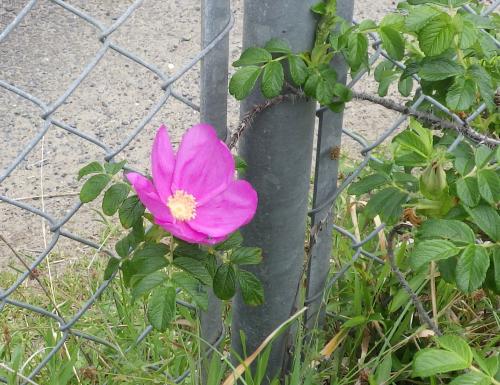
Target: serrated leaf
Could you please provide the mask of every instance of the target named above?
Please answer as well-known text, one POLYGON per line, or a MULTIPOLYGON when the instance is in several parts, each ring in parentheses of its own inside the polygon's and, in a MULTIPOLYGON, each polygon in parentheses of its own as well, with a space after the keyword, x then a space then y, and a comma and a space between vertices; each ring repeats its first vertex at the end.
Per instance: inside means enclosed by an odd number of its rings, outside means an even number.
POLYGON ((190 295, 193 301, 197 306, 203 310, 208 310, 208 296, 207 292, 202 284, 196 279, 187 273, 183 272, 175 272, 172 276, 172 280, 188 294, 190 295))
POLYGON ((123 183, 116 183, 109 188, 105 193, 103 198, 102 205, 103 213, 106 215, 111 216, 115 214, 122 203, 127 197, 129 193, 130 189, 130 185, 123 183))
POLYGON ((500 200, 500 179, 497 173, 490 169, 483 169, 478 171, 477 176, 477 180, 480 194, 489 204, 496 205, 500 200))
POLYGON ((304 86, 304 91, 308 96, 316 98, 316 91, 318 84, 321 80, 321 78, 320 74, 315 72, 309 76, 308 76, 304 86))
POLYGON ((119 209, 119 218, 121 223, 124 228, 129 228, 133 226, 138 220, 141 220, 143 213, 144 215, 145 208, 136 195, 129 197, 123 201, 119 209))
POLYGON ((245 304, 252 306, 262 305, 264 301, 264 291, 262 286, 260 282, 257 277, 253 274, 247 271, 243 270, 239 270, 237 273, 237 277, 241 293, 245 304))
POLYGON ((111 179, 110 175, 102 174, 97 174, 89 178, 83 185, 79 195, 81 203, 87 203, 92 201, 97 198, 104 189, 111 179))
POLYGON ((421 78, 425 80, 434 81, 442 80, 447 78, 464 74, 464 68, 459 64, 455 61, 444 57, 427 57, 422 60, 420 69, 418 73, 421 78))
POLYGON ((223 300, 227 300, 231 299, 234 295, 236 291, 236 273, 233 266, 229 264, 223 264, 219 266, 213 280, 213 289, 218 298, 223 300))
POLYGON ((356 182, 350 185, 348 189, 348 194, 358 196, 372 191, 379 187, 380 187, 386 184, 390 181, 388 177, 383 174, 378 173, 372 174, 367 176, 360 179, 356 182))
POLYGON ((478 168, 482 168, 492 159, 494 155, 494 151, 491 149, 483 145, 481 145, 475 148, 474 157, 475 164, 478 168))
POLYGON ((385 26, 379 28, 380 36, 382 41, 383 47, 386 51, 390 57, 396 60, 400 60, 404 57, 405 43, 402 34, 393 28, 391 27, 385 26))
POLYGON ((262 48, 258 47, 250 47, 244 51, 240 57, 237 61, 233 62, 233 66, 236 67, 245 66, 249 66, 266 63, 272 60, 272 55, 266 50, 262 48))
POLYGON ((281 39, 273 38, 267 42, 264 48, 269 52, 274 53, 278 53, 289 54, 291 53, 291 49, 288 43, 288 42, 285 41, 281 39))
POLYGON ((490 206, 482 204, 478 206, 473 208, 466 208, 468 213, 469 213, 474 221, 480 228, 483 231, 495 242, 500 242, 500 216, 496 210, 490 206))
POLYGON ((148 319, 151 324, 156 330, 165 331, 173 320, 175 316, 176 302, 175 303, 176 292, 173 287, 157 287, 153 292, 149 300, 147 313, 148 319))
POLYGON ((421 5, 410 8, 408 16, 405 19, 405 26, 408 31, 415 32, 419 32, 423 28, 430 22, 433 17, 437 16, 441 13, 433 7, 426 5, 421 5))
POLYGON ((406 77, 404 78, 401 76, 398 82, 398 90, 402 96, 406 97, 410 95, 412 91, 413 87, 413 81, 412 77, 406 77))
POLYGON ((176 257, 173 262, 175 266, 181 269, 192 276, 197 279, 204 284, 210 286, 212 282, 212 278, 207 269, 204 261, 186 257, 176 257))
POLYGON ((476 64, 471 65, 468 70, 468 71, 477 84, 481 97, 487 106, 490 111, 494 111, 496 107, 494 100, 495 94, 495 90, 493 86, 493 81, 491 77, 487 71, 481 66, 476 64))
POLYGON ((374 73, 374 77, 377 82, 379 82, 383 79, 381 78, 385 76, 387 71, 391 71, 394 67, 394 63, 389 60, 384 60, 378 64, 375 68, 374 73))
POLYGON ((123 167, 126 163, 126 161, 121 161, 119 162, 113 162, 115 163, 108 162, 104 163, 104 168, 107 174, 111 175, 115 175, 116 174, 121 170, 123 169, 123 167))
POLYGON ((352 100, 352 93, 351 89, 340 83, 335 83, 333 90, 334 95, 339 97, 339 99, 343 102, 348 102, 352 100))
POLYGON ((262 259, 262 249, 255 247, 240 247, 232 251, 230 257, 231 262, 238 265, 248 265, 259 264, 262 259))
POLYGON ((450 372, 450 371, 461 370, 468 368, 467 361, 457 354, 448 350, 428 348, 427 349, 423 349, 416 353, 413 360, 413 377, 429 377, 438 374, 450 372))
POLYGON ((378 192, 371 197, 365 208, 366 213, 371 219, 377 215, 378 215, 385 221, 389 222, 397 220, 400 216, 402 212, 402 206, 406 201, 408 197, 408 194, 394 187, 389 187, 378 192))
POLYGON ((247 66, 238 70, 231 78, 229 85, 229 93, 234 96, 237 100, 241 100, 246 98, 251 92, 255 85, 257 80, 260 75, 262 70, 261 67, 255 66, 247 66))
POLYGON ((367 63, 368 59, 367 55, 368 49, 368 42, 367 38, 364 34, 360 33, 351 33, 348 38, 347 51, 347 60, 352 72, 356 72, 360 69, 363 64, 367 63))
POLYGON ((307 74, 307 67, 304 61, 299 56, 295 55, 291 55, 288 59, 290 72, 291 77, 295 85, 299 86, 303 85, 306 80, 307 74))
POLYGON ((460 77, 456 77, 452 85, 446 95, 446 99, 447 107, 455 111, 462 111, 466 110, 471 107, 475 100, 476 87, 475 83, 472 79, 460 77))
POLYGON ((475 44, 478 39, 480 31, 479 31, 477 25, 476 27, 473 23, 466 21, 464 21, 462 30, 460 34, 460 48, 463 49, 467 49, 471 47, 475 44))
POLYGON ((462 221, 442 219, 430 219, 423 222, 418 231, 417 236, 422 239, 443 238, 456 243, 465 243, 467 244, 475 242, 475 238, 474 233, 470 227, 462 221))
POLYGON ((377 27, 376 23, 372 20, 368 19, 360 22, 358 26, 358 31, 361 32, 372 32, 376 31, 377 27))
POLYGON ((243 241, 243 237, 239 231, 237 231, 232 234, 223 242, 215 246, 216 251, 217 250, 230 250, 235 248, 241 245, 243 241))
POLYGON ((460 337, 454 335, 448 334, 450 335, 443 335, 438 338, 438 342, 441 347, 447 350, 455 353, 461 357, 469 367, 472 363, 473 356, 472 351, 467 342, 460 337))
POLYGON ((134 284, 132 291, 132 297, 137 298, 144 294, 149 293, 153 289, 168 280, 168 277, 165 272, 161 271, 156 271, 152 273, 145 276, 134 284))
POLYGON ((398 144, 394 152, 396 164, 403 166, 426 166, 433 153, 433 140, 431 131, 423 127, 418 122, 412 121, 410 123, 410 129, 405 130, 396 136, 393 141, 398 144))
POLYGON ((410 262, 413 269, 416 270, 432 261, 435 261, 447 259, 459 253, 461 249, 456 246, 452 243, 446 240, 438 239, 433 239, 429 240, 424 240, 416 243, 410 255, 410 262))
POLYGON ((131 249, 135 247, 137 243, 133 234, 134 233, 129 233, 115 244, 115 250, 120 257, 124 258, 128 256, 131 251, 131 249))
POLYGON ((451 19, 449 15, 445 14, 440 14, 440 15, 433 17, 418 34, 418 39, 421 50, 428 56, 433 56, 441 54, 451 46, 453 41, 454 33, 451 23, 451 19))
POLYGON ((272 98, 279 95, 283 87, 284 79, 284 75, 283 68, 280 62, 276 61, 272 61, 265 65, 262 78, 261 89, 263 95, 267 98, 272 98))
POLYGON ((327 105, 332 102, 332 100, 334 96, 334 92, 333 87, 331 87, 329 83, 323 80, 320 80, 317 85, 316 92, 315 91, 316 97, 316 98, 321 105, 327 105))
POLYGON ((176 239, 177 244, 174 250, 174 259, 179 257, 183 257, 192 258, 199 260, 203 260, 208 256, 208 251, 204 248, 197 244, 188 243, 181 240, 176 239))
POLYGON ((120 260, 116 258, 110 258, 104 272, 103 276, 104 280, 109 280, 113 275, 116 271, 118 271, 120 264, 120 260))
POLYGON ((458 196, 463 203, 469 207, 473 207, 479 204, 480 199, 480 195, 477 180, 475 177, 464 177, 466 178, 461 178, 456 181, 456 187, 458 196))
POLYGON ((458 288, 464 292, 469 293, 479 288, 485 280, 487 271, 490 263, 490 259, 487 253, 483 247, 476 245, 468 245, 459 257, 456 269, 456 280, 458 288))
POLYGON ((378 89, 377 91, 379 96, 384 97, 387 95, 389 87, 392 83, 398 79, 398 75, 396 72, 392 71, 385 71, 381 74, 378 89))
POLYGON ((169 251, 168 247, 164 244, 151 243, 147 243, 134 253, 134 257, 130 260, 131 264, 130 266, 135 275, 139 275, 139 279, 144 276, 148 275, 165 267, 169 264, 165 256, 169 251))
POLYGON ((102 166, 99 162, 95 161, 93 162, 92 162, 80 169, 78 175, 77 180, 81 180, 81 178, 87 175, 95 173, 102 173, 104 170, 102 166))

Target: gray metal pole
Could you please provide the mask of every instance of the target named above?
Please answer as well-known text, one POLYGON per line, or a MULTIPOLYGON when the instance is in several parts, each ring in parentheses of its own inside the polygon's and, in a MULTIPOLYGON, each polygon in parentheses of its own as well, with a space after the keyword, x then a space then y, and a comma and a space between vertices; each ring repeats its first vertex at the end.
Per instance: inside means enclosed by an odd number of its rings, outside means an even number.
MULTIPOLYGON (((263 283, 265 294, 265 303, 258 307, 246 306, 240 296, 236 297, 233 305, 232 338, 232 347, 241 357, 242 351, 240 332, 245 332, 247 343, 246 350, 250 355, 276 327, 290 316, 293 311, 304 259, 304 244, 313 141, 315 102, 298 101, 293 103, 282 103, 259 115, 240 141, 240 154, 248 164, 245 178, 256 188, 259 198, 258 210, 252 222, 242 230, 246 244, 263 248, 263 262, 252 270, 263 283)), ((244 28, 243 47, 262 46, 271 38, 280 38, 288 41, 294 51, 310 50, 313 43, 316 23, 310 8, 317 0, 246 0, 244 4, 244 28)), ((267 373, 270 378, 280 373, 285 356, 285 338, 275 340, 271 354, 267 373)), ((255 105, 264 101, 258 90, 242 103, 240 112, 242 116, 255 105)))
MULTIPOLYGON (((313 207, 320 206, 337 187, 338 170, 343 120, 343 114, 326 110, 320 116, 316 154, 315 179, 313 198, 313 207)), ((333 214, 329 207, 311 216, 311 227, 328 218, 327 222, 321 226, 310 252, 307 286, 307 298, 312 297, 323 291, 330 267, 330 260, 332 253, 332 220, 333 214)), ((324 313, 321 309, 322 295, 307 305, 309 309, 306 313, 306 325, 308 329, 321 326, 324 320, 324 313)), ((337 0, 337 14, 348 21, 352 20, 354 0, 337 0)), ((347 75, 347 67, 341 55, 336 55, 332 61, 332 67, 337 71, 338 81, 345 84, 347 75)))
MULTIPOLYGON (((227 36, 217 44, 217 46, 202 59, 201 64, 200 120, 213 126, 217 131, 219 138, 225 141, 227 134, 227 106, 228 84, 229 37, 227 36)), ((201 22, 202 36, 201 40, 202 48, 206 47, 226 26, 230 18, 230 0, 202 0, 202 13, 201 22)), ((209 289, 209 297, 208 310, 201 313, 201 337, 212 344, 216 341, 223 331, 223 327, 221 315, 222 310, 221 301, 214 295, 213 291, 209 289)), ((202 369, 202 383, 206 383, 205 365, 202 369)), ((204 350, 209 351, 205 345, 204 350)))

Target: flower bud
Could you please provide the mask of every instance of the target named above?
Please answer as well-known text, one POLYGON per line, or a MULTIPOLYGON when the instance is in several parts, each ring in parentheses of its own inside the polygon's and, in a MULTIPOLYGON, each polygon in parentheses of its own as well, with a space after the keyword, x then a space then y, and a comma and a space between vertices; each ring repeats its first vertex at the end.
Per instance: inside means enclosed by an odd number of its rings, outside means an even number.
POLYGON ((424 196, 430 199, 439 199, 442 195, 446 193, 447 187, 448 187, 446 178, 446 174, 442 166, 439 162, 433 162, 433 164, 429 165, 423 172, 420 177, 420 190, 424 196))

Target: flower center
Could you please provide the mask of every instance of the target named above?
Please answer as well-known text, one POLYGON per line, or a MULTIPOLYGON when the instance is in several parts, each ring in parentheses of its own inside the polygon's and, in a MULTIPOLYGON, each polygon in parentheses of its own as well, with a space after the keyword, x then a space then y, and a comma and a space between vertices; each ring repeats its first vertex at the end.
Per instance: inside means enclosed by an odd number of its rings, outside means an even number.
POLYGON ((189 194, 182 190, 177 190, 174 194, 167 199, 167 205, 174 219, 181 221, 193 220, 196 216, 196 200, 193 195, 189 194))

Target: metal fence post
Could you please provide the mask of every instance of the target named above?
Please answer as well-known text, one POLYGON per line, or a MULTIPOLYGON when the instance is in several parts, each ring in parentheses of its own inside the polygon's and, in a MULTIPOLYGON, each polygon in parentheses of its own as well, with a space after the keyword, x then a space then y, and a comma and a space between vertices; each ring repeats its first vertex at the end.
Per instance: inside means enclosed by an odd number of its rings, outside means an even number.
MULTIPOLYGON (((242 230, 246 244, 261 247, 263 251, 263 262, 252 270, 263 283, 265 294, 265 303, 258 307, 245 306, 240 295, 236 297, 233 307, 232 344, 234 351, 241 355, 242 351, 240 332, 244 332, 247 342, 246 351, 250 354, 282 322, 290 316, 294 309, 296 295, 303 266, 304 242, 313 141, 315 103, 310 101, 284 102, 259 115, 244 135, 240 143, 240 153, 249 165, 244 178, 253 184, 259 194, 259 203, 257 213, 253 221, 242 230)), ((244 48, 252 46, 263 46, 270 38, 280 38, 288 41, 294 51, 310 50, 313 43, 316 23, 310 9, 316 0, 246 0, 244 6, 244 48)), ((284 338, 279 338, 273 345, 267 373, 270 378, 279 373, 285 356, 284 338)), ((257 90, 241 104, 241 116, 264 100, 257 90)))
MULTIPOLYGON (((202 59, 201 64, 200 122, 210 123, 217 131, 219 138, 225 141, 227 134, 227 105, 228 83, 229 37, 227 36, 219 42, 215 48, 202 59)), ((230 19, 230 0, 202 0, 201 35, 202 48, 206 47, 223 29, 230 19)), ((223 332, 223 327, 221 315, 222 309, 221 302, 209 288, 209 296, 208 311, 201 311, 201 335, 204 340, 213 344, 223 332)), ((202 383, 206 382, 205 367, 202 367, 202 383)), ((205 351, 210 352, 206 346, 201 346, 205 351)))
MULTIPOLYGON (((337 189, 337 180, 343 121, 343 113, 337 113, 327 110, 319 114, 318 140, 316 151, 315 178, 313 197, 313 208, 323 203, 332 192, 337 189)), ((310 298, 323 291, 330 267, 330 259, 332 252, 332 232, 333 216, 331 212, 331 207, 327 207, 311 216, 311 226, 318 225, 323 219, 328 218, 326 222, 320 226, 315 241, 311 247, 308 265, 307 294, 306 298, 310 298)), ((313 301, 307 304, 309 308, 306 313, 306 327, 310 329, 322 325, 325 313, 321 311, 322 294, 313 301)), ((337 5, 337 14, 350 22, 353 15, 354 0, 338 0, 337 5)), ((347 76, 347 67, 342 55, 336 55, 332 61, 331 65, 337 72, 339 82, 345 84, 347 76)))

